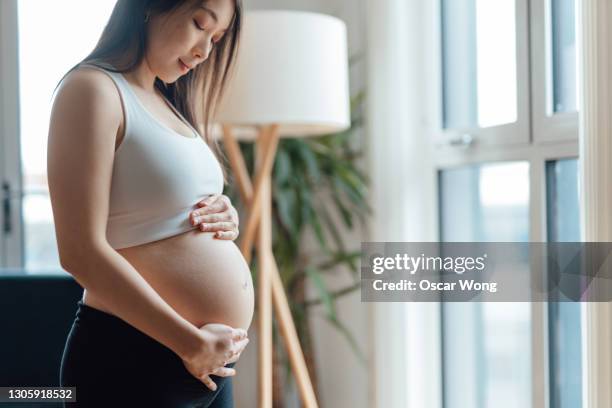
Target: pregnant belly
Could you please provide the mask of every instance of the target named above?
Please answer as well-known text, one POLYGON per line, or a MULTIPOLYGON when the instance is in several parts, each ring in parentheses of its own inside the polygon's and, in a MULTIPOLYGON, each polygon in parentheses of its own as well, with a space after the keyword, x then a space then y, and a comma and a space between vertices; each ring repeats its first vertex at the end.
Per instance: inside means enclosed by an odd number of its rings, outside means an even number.
POLYGON ((168 304, 186 319, 198 327, 208 323, 222 323, 237 328, 248 330, 252 320, 254 308, 254 295, 253 284, 249 267, 236 244, 232 241, 215 239, 212 233, 202 232, 196 228, 182 234, 142 245, 117 250, 131 264, 168 304))

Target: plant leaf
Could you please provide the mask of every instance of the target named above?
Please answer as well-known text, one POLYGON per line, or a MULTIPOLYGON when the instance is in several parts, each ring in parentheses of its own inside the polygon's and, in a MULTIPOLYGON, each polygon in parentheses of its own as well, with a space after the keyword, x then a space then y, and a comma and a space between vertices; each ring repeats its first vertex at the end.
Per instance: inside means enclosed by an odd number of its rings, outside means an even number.
POLYGON ((314 183, 319 183, 321 177, 319 168, 319 164, 315 155, 309 143, 305 142, 301 144, 301 145, 298 151, 304 163, 308 173, 314 183))
POLYGON ((361 362, 363 367, 367 367, 367 360, 363 351, 359 347, 354 337, 351 332, 347 329, 345 325, 336 318, 336 316, 327 316, 328 321, 342 333, 349 343, 351 347, 357 356, 359 361, 361 362))
POLYGON ((351 267, 355 267, 355 271, 357 269, 354 263, 356 260, 360 258, 362 254, 362 250, 357 250, 355 251, 339 251, 331 253, 331 259, 321 263, 316 267, 320 270, 327 270, 333 268, 337 265, 341 263, 348 263, 351 267))
POLYGON ((326 312, 326 316, 331 317, 335 319, 336 317, 335 305, 327 289, 322 276, 316 268, 310 266, 305 269, 307 275, 312 281, 321 299, 324 306, 326 312))
POLYGON ((274 190, 275 202, 279 217, 284 226, 288 229, 292 237, 296 237, 297 227, 294 218, 292 214, 296 204, 295 191, 289 188, 278 188, 274 190))
POLYGON ((323 231, 317 212, 315 208, 310 207, 310 215, 311 225, 312 225, 316 235, 319 243, 322 250, 327 251, 327 242, 325 237, 323 231))
POLYGON ((322 210, 321 215, 325 220, 325 224, 333 237, 337 247, 343 250, 345 246, 341 235, 337 227, 333 221, 329 213, 327 208, 323 202, 320 207, 322 210))
POLYGON ((292 171, 292 167, 291 162, 289 156, 287 152, 284 148, 279 148, 276 155, 274 169, 274 180, 276 184, 282 187, 286 186, 288 184, 292 171))

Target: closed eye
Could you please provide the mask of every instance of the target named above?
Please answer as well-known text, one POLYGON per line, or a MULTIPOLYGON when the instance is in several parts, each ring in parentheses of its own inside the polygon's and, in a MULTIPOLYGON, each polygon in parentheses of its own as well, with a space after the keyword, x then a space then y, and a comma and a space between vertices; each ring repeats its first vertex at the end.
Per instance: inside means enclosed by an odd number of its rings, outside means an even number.
MULTIPOLYGON (((194 18, 193 23, 199 31, 207 31, 204 28, 200 27, 200 26, 196 20, 194 18)), ((211 40, 214 46, 215 45, 220 41, 222 40, 220 39, 216 40, 218 41, 211 40)))
POLYGON ((193 21, 195 26, 199 29, 199 30, 204 31, 204 29, 200 27, 196 20, 194 19, 193 21))

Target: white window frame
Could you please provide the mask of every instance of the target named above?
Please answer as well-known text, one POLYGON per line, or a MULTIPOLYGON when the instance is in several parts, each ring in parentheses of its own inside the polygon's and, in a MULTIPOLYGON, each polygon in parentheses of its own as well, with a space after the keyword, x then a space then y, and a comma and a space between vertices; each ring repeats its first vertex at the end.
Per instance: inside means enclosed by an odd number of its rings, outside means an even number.
MULTIPOLYGON (((433 128, 432 138, 437 148, 449 147, 453 149, 456 147, 477 145, 486 148, 496 148, 500 146, 525 145, 529 143, 529 78, 528 27, 526 23, 526 17, 528 13, 528 0, 516 0, 516 58, 517 92, 517 121, 512 123, 483 128, 479 127, 472 127, 453 129, 443 129, 443 104, 436 105, 431 112, 431 124, 433 128)), ((432 54, 434 60, 430 62, 432 75, 437 76, 439 80, 434 80, 430 89, 436 99, 441 102, 443 89, 442 76, 442 71, 441 22, 439 17, 441 13, 440 0, 434 0, 429 8, 436 18, 426 20, 431 23, 434 30, 429 37, 433 40, 431 45, 437 51, 432 54)))
POLYGON ((555 113, 553 109, 553 100, 552 83, 553 79, 552 46, 551 0, 531 0, 530 5, 532 21, 543 21, 541 25, 531 24, 531 60, 533 84, 545 84, 545 86, 532 86, 532 98, 533 104, 532 117, 533 129, 532 127, 533 139, 536 143, 546 143, 567 140, 578 140, 578 112, 565 112, 555 113))
POLYGON ((19 95, 18 50, 17 0, 1 0, 0 5, 0 48, 2 55, 0 55, 0 81, 3 85, 2 99, 0 99, 0 139, 2 148, 0 152, 0 174, 1 184, 10 186, 10 190, 0 189, 0 196, 2 204, 0 210, 0 268, 14 268, 18 269, 24 267, 23 244, 22 199, 22 185, 20 164, 19 95), (5 219, 5 208, 6 204, 10 204, 10 220, 5 219), (10 224, 10 234, 5 231, 5 224, 10 224))

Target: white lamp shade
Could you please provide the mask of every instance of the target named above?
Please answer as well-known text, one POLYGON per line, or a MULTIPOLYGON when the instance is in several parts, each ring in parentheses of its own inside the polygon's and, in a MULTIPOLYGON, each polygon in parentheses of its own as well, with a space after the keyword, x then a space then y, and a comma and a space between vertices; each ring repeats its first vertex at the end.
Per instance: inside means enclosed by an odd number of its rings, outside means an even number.
MULTIPOLYGON (((278 124, 280 137, 312 136, 340 131, 350 127, 350 106, 346 27, 343 21, 331 16, 310 12, 270 10, 247 11, 244 20, 239 49, 233 75, 229 78, 226 92, 219 108, 217 122, 237 126, 254 126, 278 124)), ((235 137, 247 139, 256 133, 237 131, 235 137)))

